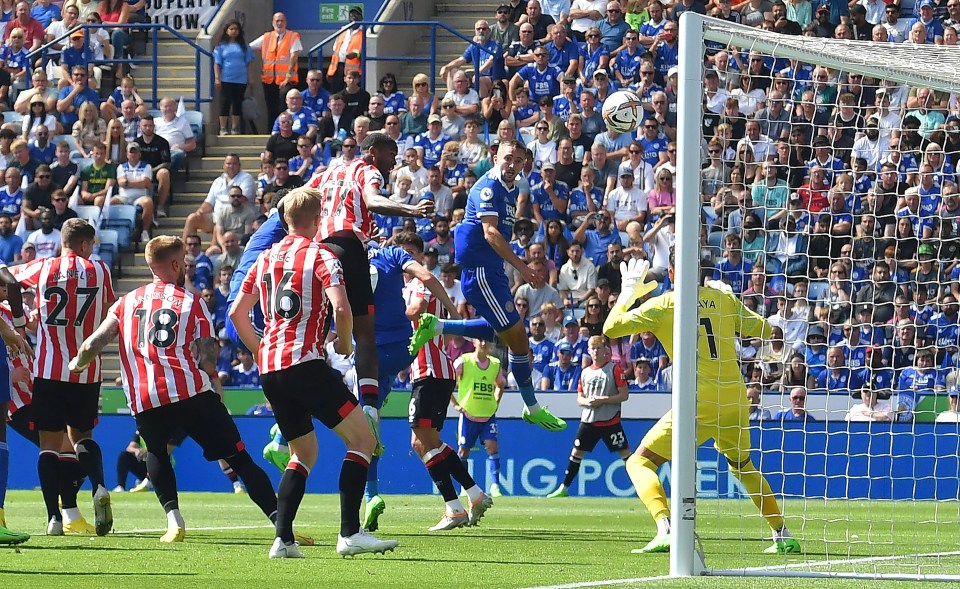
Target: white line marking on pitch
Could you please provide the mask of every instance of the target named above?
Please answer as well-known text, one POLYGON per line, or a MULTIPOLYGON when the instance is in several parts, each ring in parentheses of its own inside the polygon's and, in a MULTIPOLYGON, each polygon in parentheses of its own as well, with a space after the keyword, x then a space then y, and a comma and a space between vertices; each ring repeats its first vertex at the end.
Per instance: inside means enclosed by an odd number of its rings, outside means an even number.
MULTIPOLYGON (((950 552, 944 552, 866 557, 837 560, 810 561, 786 564, 728 570, 739 570, 755 572, 810 568, 832 565, 842 565, 863 564, 906 559, 911 558, 932 558, 939 557, 960 556, 960 550, 950 552)), ((578 582, 557 585, 530 587, 524 589, 575 589, 610 586, 649 582, 670 579, 669 575, 647 577, 578 582)))

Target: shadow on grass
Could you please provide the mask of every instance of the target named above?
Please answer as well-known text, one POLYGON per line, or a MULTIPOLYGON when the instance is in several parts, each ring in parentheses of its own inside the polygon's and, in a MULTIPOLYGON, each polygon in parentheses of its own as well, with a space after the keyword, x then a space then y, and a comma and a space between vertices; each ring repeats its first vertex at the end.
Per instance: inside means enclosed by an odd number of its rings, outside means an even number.
POLYGON ((60 576, 100 576, 143 577, 190 577, 197 576, 197 573, 175 572, 146 572, 140 571, 118 572, 90 571, 43 571, 21 570, 0 569, 0 575, 9 575, 60 576))

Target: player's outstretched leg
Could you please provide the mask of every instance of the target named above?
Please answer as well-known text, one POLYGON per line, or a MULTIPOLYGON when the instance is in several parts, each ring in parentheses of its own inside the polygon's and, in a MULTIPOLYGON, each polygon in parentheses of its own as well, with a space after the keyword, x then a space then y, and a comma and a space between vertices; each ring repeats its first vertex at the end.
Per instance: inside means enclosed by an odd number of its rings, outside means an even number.
POLYGON ((763 551, 769 554, 792 554, 801 552, 801 547, 798 541, 792 537, 785 525, 784 519, 772 490, 768 482, 748 457, 747 460, 739 464, 730 461, 730 467, 735 476, 740 480, 750 497, 770 526, 773 533, 773 544, 763 551))
POLYGON ((668 552, 670 548, 670 514, 665 491, 657 473, 659 466, 664 462, 663 458, 655 455, 642 446, 627 461, 626 469, 639 497, 646 507, 656 523, 658 532, 654 539, 649 542, 644 548, 634 550, 633 553, 647 553, 668 552))
POLYGON ((441 320, 428 312, 421 315, 420 321, 411 338, 409 349, 410 354, 415 354, 428 342, 435 337, 442 334, 455 335, 488 341, 494 341, 496 333, 492 325, 484 319, 450 320, 441 320))

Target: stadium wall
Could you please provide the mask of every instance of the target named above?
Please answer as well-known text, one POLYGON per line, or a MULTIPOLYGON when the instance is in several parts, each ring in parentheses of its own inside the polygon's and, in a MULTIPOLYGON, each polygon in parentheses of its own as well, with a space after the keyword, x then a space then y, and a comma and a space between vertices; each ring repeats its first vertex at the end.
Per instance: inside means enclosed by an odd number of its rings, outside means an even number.
MULTIPOLYGON (((833 499, 879 499, 958 500, 960 490, 960 426, 953 424, 851 424, 836 423, 766 424, 751 429, 754 446, 761 449, 753 456, 777 493, 792 497, 825 497, 833 499)), ((501 486, 508 495, 545 495, 560 484, 577 429, 575 421, 563 433, 547 433, 512 418, 498 421, 502 465, 501 486)), ((382 430, 387 455, 380 465, 381 491, 390 494, 427 494, 436 492, 420 461, 409 449, 409 427, 404 419, 385 419, 382 430)), ((634 497, 634 492, 622 463, 601 445, 585 459, 570 494, 581 496, 634 497)), ((175 452, 178 484, 181 491, 233 491, 216 463, 207 463, 191 439, 175 452)), ((743 498, 741 487, 711 445, 698 449, 697 494, 703 498, 743 498)), ((343 444, 333 433, 318 425, 321 456, 308 481, 308 493, 336 493, 343 444)), ((109 487, 114 487, 115 457, 127 446, 136 427, 130 416, 102 416, 94 436, 102 448, 109 487)), ((37 489, 36 448, 15 433, 8 436, 12 458, 10 489, 37 489)), ((235 419, 251 454, 265 468, 276 486, 281 472, 261 459, 261 449, 269 440, 269 430, 274 422, 270 418, 242 417, 235 419)), ((624 427, 632 448, 636 448, 654 420, 624 420, 624 427)), ((484 454, 475 450, 470 467, 486 488, 484 454)), ((441 436, 452 445, 456 435, 457 422, 449 419, 441 436)), ((670 470, 667 464, 660 474, 669 488, 670 470)))

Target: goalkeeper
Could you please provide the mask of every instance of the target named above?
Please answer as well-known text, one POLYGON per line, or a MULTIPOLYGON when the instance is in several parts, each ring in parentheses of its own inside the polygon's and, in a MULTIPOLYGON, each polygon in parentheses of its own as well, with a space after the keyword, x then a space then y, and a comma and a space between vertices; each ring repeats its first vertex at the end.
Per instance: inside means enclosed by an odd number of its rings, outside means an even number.
MULTIPOLYGON (((697 445, 713 438, 715 449, 722 454, 773 531, 774 544, 763 552, 770 553, 800 553, 800 545, 789 533, 770 485, 750 459, 750 436, 748 430, 748 403, 735 349, 735 337, 769 338, 773 329, 765 319, 745 308, 723 283, 709 283, 699 290, 698 390, 697 405, 697 445)), ((656 282, 644 282, 649 265, 644 260, 632 260, 630 266, 622 265, 623 291, 604 324, 604 334, 613 339, 651 330, 669 353, 672 357, 675 294, 671 291, 648 300, 633 309, 636 302, 656 287, 656 282)), ((672 430, 672 414, 668 411, 644 437, 639 448, 627 461, 627 471, 639 496, 657 524, 657 536, 636 553, 668 552, 670 548, 670 514, 664 489, 657 474, 658 467, 671 458, 672 430)), ((673 283, 674 254, 671 250, 669 272, 673 283)), ((698 309, 688 309, 689 314, 697 313, 698 309)))

